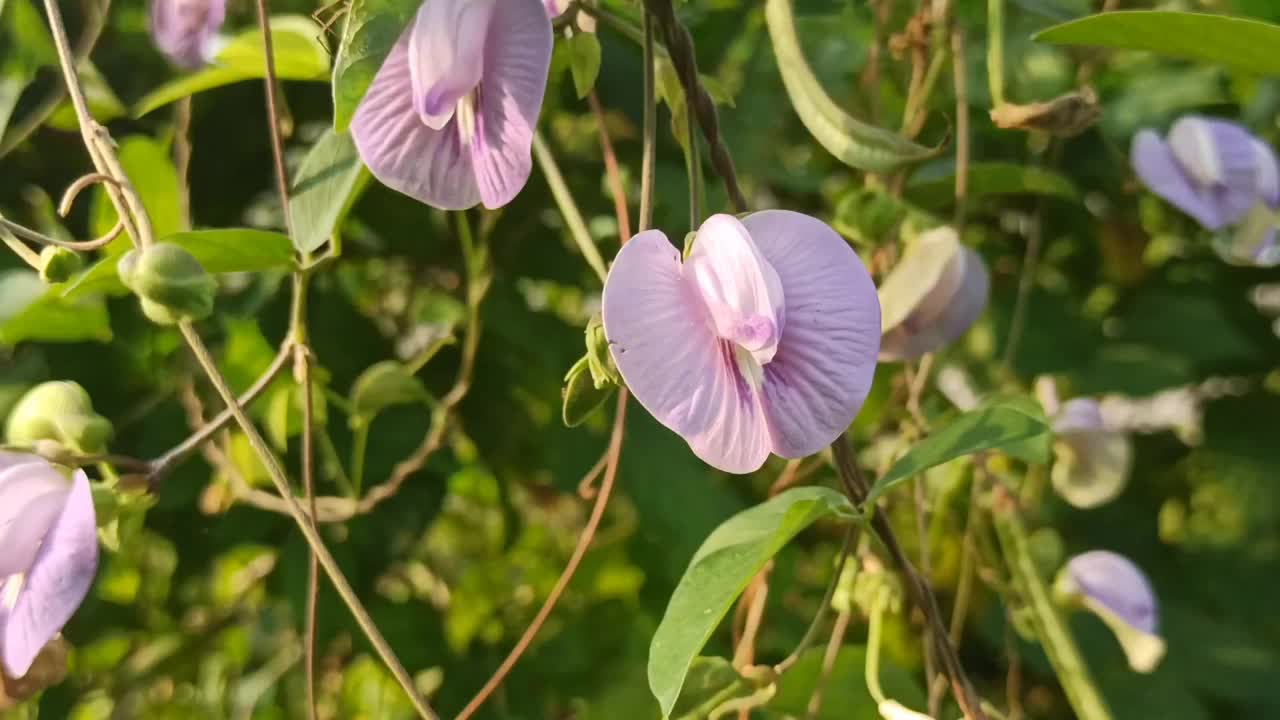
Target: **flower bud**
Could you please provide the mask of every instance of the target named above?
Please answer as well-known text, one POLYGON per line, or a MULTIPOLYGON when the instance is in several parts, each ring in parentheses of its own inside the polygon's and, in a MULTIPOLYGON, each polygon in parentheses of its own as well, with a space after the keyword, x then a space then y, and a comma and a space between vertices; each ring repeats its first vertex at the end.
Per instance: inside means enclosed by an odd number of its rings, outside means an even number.
POLYGON ((109 421, 93 411, 90 395, 79 385, 69 381, 45 382, 30 390, 18 401, 8 419, 6 434, 8 443, 23 446, 32 446, 53 441, 80 453, 92 454, 104 452, 113 430, 109 421))
POLYGON ((623 382, 609 350, 609 344, 600 315, 597 314, 591 318, 586 329, 586 338, 587 360, 593 382, 597 390, 603 390, 611 386, 620 386, 623 382))
POLYGON ((158 243, 141 250, 132 250, 122 257, 117 267, 117 272, 122 283, 140 297, 143 313, 159 324, 173 324, 180 320, 198 320, 210 314, 213 307, 216 282, 187 250, 171 243, 158 243))
POLYGON ((83 267, 83 261, 79 254, 71 250, 52 245, 43 248, 40 254, 40 276, 42 281, 48 284, 65 282, 83 267))
POLYGON ((1094 550, 1071 558, 1059 573, 1054 585, 1054 596, 1059 604, 1068 607, 1083 607, 1098 616, 1115 634, 1132 668, 1137 672, 1148 673, 1154 670, 1165 654, 1166 645, 1159 633, 1157 598, 1146 576, 1127 558, 1112 552, 1094 550))
POLYGON ((583 357, 571 368, 565 378, 562 401, 562 420, 567 427, 576 427, 582 423, 607 400, 616 386, 607 383, 602 386, 593 381, 594 370, 590 357, 583 357))

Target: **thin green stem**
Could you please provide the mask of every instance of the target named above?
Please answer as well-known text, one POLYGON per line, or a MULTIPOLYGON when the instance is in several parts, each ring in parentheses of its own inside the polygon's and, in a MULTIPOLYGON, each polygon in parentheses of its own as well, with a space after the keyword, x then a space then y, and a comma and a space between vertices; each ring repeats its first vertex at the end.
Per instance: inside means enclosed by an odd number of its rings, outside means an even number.
POLYGON ((1029 604, 1033 626, 1051 663, 1073 709, 1080 720, 1111 720, 1112 715, 1094 682, 1088 668, 1060 614, 1054 606, 1049 593, 1032 558, 1026 533, 1021 521, 1015 500, 998 486, 993 505, 994 523, 1008 568, 1018 589, 1029 604))
POLYGON ((17 237, 4 225, 0 223, 0 238, 21 260, 34 269, 39 271, 43 264, 40 255, 25 244, 17 237))
POLYGON ((884 703, 887 699, 881 686, 880 679, 879 659, 882 640, 883 616, 888 607, 890 598, 890 589, 887 584, 882 584, 876 591, 873 601, 869 620, 866 650, 865 673, 865 680, 868 691, 877 704, 884 703))
POLYGON ((686 164, 688 177, 689 195, 690 231, 695 233, 700 225, 702 216, 701 203, 701 160, 696 121, 691 111, 687 107, 687 141, 686 164))
POLYGON ((362 421, 353 431, 350 470, 351 481, 355 496, 360 497, 363 492, 364 470, 369 434, 369 425, 362 421))
POLYGON ((810 647, 818 635, 821 626, 825 621, 831 607, 831 603, 847 562, 860 525, 851 522, 847 528, 832 576, 829 581, 819 608, 802 638, 793 651, 782 661, 774 667, 775 672, 780 675, 795 664, 810 647))
POLYGON ((402 665, 361 602, 336 561, 329 552, 307 513, 297 501, 290 488, 288 479, 279 462, 256 427, 237 403, 234 395, 219 371, 213 358, 190 322, 185 320, 177 326, 205 373, 245 434, 251 446, 265 467, 271 480, 305 539, 339 595, 351 611, 357 623, 404 691, 420 716, 429 720, 437 720, 437 716, 415 689, 412 679, 402 665))
MULTIPOLYGON (((301 389, 303 401, 302 452, 301 460, 303 493, 308 507, 308 517, 313 530, 316 526, 317 513, 314 474, 315 451, 314 446, 315 417, 314 394, 311 351, 307 344, 308 274, 301 272, 294 272, 290 338, 294 345, 295 377, 301 389)), ((317 720, 315 665, 318 621, 319 566, 316 555, 313 551, 308 557, 308 578, 304 625, 304 668, 308 717, 312 720, 317 720)))
POLYGON ((606 265, 591 237, 582 215, 562 175, 560 170, 541 133, 535 133, 533 140, 533 154, 548 183, 557 204, 575 242, 588 264, 603 283, 607 275, 606 265))
POLYGON ((650 14, 643 10, 643 136, 640 204, 638 222, 638 228, 642 230, 652 227, 653 215, 653 201, 654 171, 656 148, 656 135, 655 60, 655 46, 653 22, 650 14))
POLYGON ((987 20, 988 36, 987 59, 987 70, 991 99, 993 107, 998 107, 1005 104, 1004 47, 1004 20, 1005 0, 988 0, 988 15, 987 20))

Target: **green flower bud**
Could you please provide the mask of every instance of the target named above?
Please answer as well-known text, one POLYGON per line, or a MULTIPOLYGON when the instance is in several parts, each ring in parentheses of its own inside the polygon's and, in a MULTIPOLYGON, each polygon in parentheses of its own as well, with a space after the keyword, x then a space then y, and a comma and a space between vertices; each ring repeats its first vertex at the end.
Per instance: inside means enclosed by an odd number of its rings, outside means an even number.
POLYGON ((622 379, 613 360, 601 317, 598 313, 591 318, 586 329, 586 345, 587 353, 586 358, 595 389, 601 390, 622 384, 622 379))
POLYGON ((562 418, 566 427, 575 427, 581 424, 607 400, 614 390, 614 385, 606 384, 602 387, 593 381, 589 357, 584 357, 579 359, 566 375, 563 393, 562 418))
POLYGON ((56 246, 50 245, 43 248, 40 254, 40 276, 43 281, 48 284, 65 282, 83 267, 83 261, 79 254, 71 250, 56 246))
POLYGON ((141 250, 130 251, 119 261, 117 272, 123 284, 140 297, 143 311, 146 316, 159 324, 172 324, 184 319, 197 320, 207 316, 212 312, 216 282, 204 269, 196 258, 184 249, 171 243, 158 243, 141 250))
POLYGON ((110 421, 94 412, 89 394, 79 385, 69 381, 54 381, 41 384, 27 392, 18 402, 9 416, 6 428, 6 438, 10 444, 29 447, 53 441, 80 453, 93 454, 104 452, 113 431, 110 421))

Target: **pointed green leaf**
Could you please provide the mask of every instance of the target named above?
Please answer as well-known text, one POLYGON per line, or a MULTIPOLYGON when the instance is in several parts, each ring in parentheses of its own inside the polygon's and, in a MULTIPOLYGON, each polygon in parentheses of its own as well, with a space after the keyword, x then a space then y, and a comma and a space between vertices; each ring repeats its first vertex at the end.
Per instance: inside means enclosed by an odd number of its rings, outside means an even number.
POLYGON ((697 551, 675 591, 651 643, 648 666, 650 688, 660 704, 664 717, 670 716, 694 661, 733 603, 756 573, 797 534, 819 519, 834 516, 851 522, 857 516, 848 500, 835 490, 819 487, 803 487, 789 490, 759 505, 735 515, 712 532, 697 551))
POLYGON ((796 32, 790 0, 767 0, 765 10, 767 23, 782 80, 795 111, 814 138, 834 156, 851 167, 872 172, 883 172, 936 156, 943 147, 927 148, 890 131, 857 120, 846 113, 827 95, 805 59, 796 32))
POLYGON ((352 423, 366 423, 383 410, 394 405, 419 404, 429 401, 430 397, 422 382, 398 361, 383 361, 368 368, 359 376, 353 385, 350 400, 352 423))
MULTIPOLYGON (((264 77, 266 66, 261 33, 255 29, 243 33, 230 40, 218 54, 212 66, 179 77, 146 94, 133 108, 134 117, 140 117, 176 100, 218 87, 246 80, 264 77)), ((314 22, 303 16, 283 15, 271 18, 272 36, 277 77, 282 80, 323 81, 329 76, 329 54, 321 40, 322 32, 314 22)))
POLYGON ((906 479, 926 470, 962 456, 984 451, 1000 450, 1029 462, 1045 463, 1048 459, 1049 424, 1039 406, 1029 398, 1006 398, 993 401, 980 408, 961 415, 944 427, 936 430, 917 444, 893 465, 874 485, 868 495, 866 506, 870 507, 887 492, 906 479))
POLYGON ((326 130, 307 155, 297 172, 291 192, 290 205, 294 234, 294 245, 301 253, 312 253, 328 242, 369 179, 349 134, 326 130))
POLYGON ((112 334, 107 310, 101 298, 80 298, 72 300, 62 297, 61 288, 46 285, 35 272, 24 269, 13 269, 0 272, 0 344, 11 346, 23 341, 72 342, 90 340, 106 342, 111 340, 112 334))
MULTIPOLYGON (((209 273, 251 272, 275 269, 289 269, 293 264, 293 249, 288 237, 279 233, 252 229, 219 229, 176 233, 160 238, 160 242, 172 243, 189 251, 209 273)), ((97 262, 69 284, 64 293, 66 297, 74 297, 87 292, 118 293, 124 291, 117 274, 117 266, 122 255, 110 255, 97 262)))
POLYGON ((570 56, 570 68, 574 83, 579 99, 585 98, 593 89, 599 72, 601 61, 601 49, 599 41, 595 33, 577 32, 567 40, 570 56))
POLYGON ((1213 63, 1253 74, 1280 76, 1280 26, 1255 20, 1210 14, 1168 11, 1118 11, 1097 14, 1048 28, 1035 36, 1036 41, 1064 45, 1081 45, 1147 51, 1169 56, 1213 63))
POLYGON ((333 73, 334 129, 340 133, 347 129, 356 109, 383 62, 420 5, 420 0, 352 0, 345 20, 341 37, 334 61, 333 73))

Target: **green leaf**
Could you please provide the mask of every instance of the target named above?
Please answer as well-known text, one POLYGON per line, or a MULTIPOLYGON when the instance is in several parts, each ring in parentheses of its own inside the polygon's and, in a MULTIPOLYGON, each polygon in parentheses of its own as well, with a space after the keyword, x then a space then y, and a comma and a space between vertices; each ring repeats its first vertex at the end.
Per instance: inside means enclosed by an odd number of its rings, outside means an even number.
POLYGON ((2 137, 19 98, 41 67, 57 63, 56 51, 42 17, 29 0, 0 0, 0 61, 0 137, 2 137))
POLYGON ((334 130, 340 132, 346 131, 357 107, 383 62, 420 5, 419 0, 353 0, 348 10, 339 45, 334 61, 333 74, 334 130))
POLYGON ((568 427, 577 427, 606 402, 618 386, 611 383, 603 387, 597 387, 590 369, 590 356, 585 356, 577 361, 567 374, 562 392, 562 421, 568 427))
MULTIPOLYGON (((265 77, 266 66, 261 33, 256 29, 242 33, 234 38, 218 53, 213 65, 199 71, 176 78, 147 94, 134 106, 133 113, 136 118, 177 100, 207 90, 245 80, 265 77)), ((270 18, 277 77, 282 80, 323 81, 328 77, 329 55, 321 39, 323 31, 305 16, 283 15, 270 18)))
POLYGON ((1253 74, 1280 76, 1280 53, 1275 52, 1280 43, 1280 26, 1255 20, 1210 14, 1168 11, 1118 11, 1094 15, 1051 27, 1035 35, 1034 39, 1041 42, 1064 45, 1080 45, 1148 51, 1168 56, 1213 63, 1253 74))
POLYGON ((384 361, 371 366, 362 373, 353 384, 350 401, 352 423, 366 423, 383 410, 394 405, 419 404, 429 401, 430 397, 421 381, 398 361, 384 361))
POLYGON ((110 341, 112 337, 108 313, 101 298, 83 298, 71 300, 62 297, 60 289, 45 285, 35 272, 23 269, 13 269, 0 272, 0 344, 11 346, 23 341, 73 342, 87 340, 110 341))
POLYGON ((354 203, 369 178, 360 159, 352 139, 348 133, 339 134, 327 129, 307 155, 297 172, 290 198, 290 207, 293 225, 295 247, 302 253, 314 252, 328 241, 354 203))
POLYGON ((797 35, 790 0, 767 0, 765 11, 767 23, 782 80, 796 113, 814 138, 835 157, 851 167, 872 172, 883 172, 937 156, 943 147, 927 148, 890 131, 856 120, 838 107, 821 86, 805 58, 797 35))
POLYGON ((579 32, 569 37, 567 41, 569 52, 570 69, 579 99, 583 99, 590 93, 594 86, 599 73, 601 62, 601 46, 595 33, 579 32))
MULTIPOLYGON (((152 224, 152 232, 159 237, 186 230, 182 211, 180 183, 167 146, 146 135, 135 135, 123 139, 119 144, 118 154, 124 170, 139 194, 152 224)), ((104 189, 98 187, 94 192, 90 215, 90 231, 94 237, 104 235, 117 223, 118 216, 104 189)), ((128 237, 123 235, 108 246, 107 253, 120 253, 132 247, 128 237)))
POLYGON ((670 714, 676 720, 703 720, 708 717, 710 711, 732 698, 749 696, 752 688, 739 674, 728 660, 718 657, 700 657, 694 659, 679 697, 670 714))
POLYGON ((848 500, 836 491, 821 487, 803 487, 789 490, 757 506, 739 513, 722 524, 708 536, 696 553, 673 594, 650 647, 648 670, 650 688, 659 702, 665 718, 670 716, 693 662, 733 603, 756 573, 798 533, 819 519, 833 515, 850 522, 857 517, 848 500))
MULTIPOLYGON (((1068 178, 1051 170, 1002 162, 983 162, 970 165, 967 175, 969 197, 1030 194, 1062 198, 1066 200, 1076 200, 1079 196, 1078 190, 1068 178)), ((926 207, 946 207, 953 204, 956 174, 954 163, 941 163, 923 168, 912 176, 905 189, 909 199, 926 207)))
MULTIPOLYGON (((177 233, 160 238, 160 242, 173 243, 189 251, 209 273, 251 272, 290 268, 293 264, 292 245, 287 237, 278 233, 253 229, 221 229, 177 233)), ((116 267, 121 255, 111 255, 101 260, 81 274, 65 290, 65 297, 74 297, 87 292, 119 293, 124 289, 118 278, 116 267)))
POLYGON ((1033 439, 1043 437, 1047 439, 1050 431, 1048 423, 1038 405, 1028 398, 1007 398, 998 400, 960 416, 944 427, 933 432, 900 458, 875 484, 868 495, 866 506, 871 507, 882 496, 902 481, 923 471, 962 456, 984 451, 1001 450, 1032 463, 1045 463, 1048 459, 1048 443, 1028 443, 1033 439))

